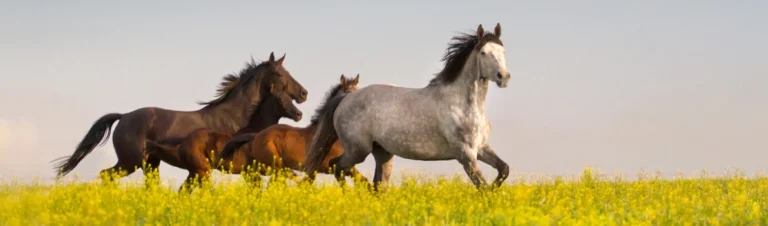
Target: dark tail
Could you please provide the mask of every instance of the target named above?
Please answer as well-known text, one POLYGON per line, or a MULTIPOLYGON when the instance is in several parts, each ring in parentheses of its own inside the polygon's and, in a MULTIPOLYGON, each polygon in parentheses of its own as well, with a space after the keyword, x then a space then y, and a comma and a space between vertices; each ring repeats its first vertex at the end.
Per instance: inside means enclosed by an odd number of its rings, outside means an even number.
POLYGON ((225 162, 231 161, 234 156, 234 154, 241 146, 250 141, 253 140, 257 133, 248 133, 246 134, 242 134, 232 138, 225 145, 222 149, 221 153, 220 153, 218 158, 221 159, 225 162))
POLYGON ((111 132, 113 123, 121 118, 124 115, 116 113, 112 113, 103 116, 96 121, 89 130, 83 139, 78 145, 73 155, 62 157, 56 160, 55 168, 58 174, 57 178, 65 175, 74 169, 80 161, 96 147, 104 144, 109 139, 111 132))
POLYGON ((319 122, 317 130, 307 151, 307 156, 303 164, 305 173, 312 174, 316 171, 318 171, 323 161, 327 156, 333 143, 338 139, 338 135, 334 125, 334 114, 336 109, 346 95, 339 96, 332 99, 327 102, 324 110, 324 114, 319 122))

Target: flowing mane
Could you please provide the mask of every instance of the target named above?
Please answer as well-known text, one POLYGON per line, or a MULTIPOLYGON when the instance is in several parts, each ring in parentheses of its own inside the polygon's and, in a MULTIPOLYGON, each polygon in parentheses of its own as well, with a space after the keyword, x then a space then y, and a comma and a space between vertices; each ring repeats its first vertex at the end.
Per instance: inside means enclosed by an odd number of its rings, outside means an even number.
POLYGON ((203 105, 207 107, 214 106, 224 101, 228 97, 243 84, 247 82, 254 77, 257 71, 262 67, 267 65, 268 61, 257 63, 252 58, 251 61, 246 63, 245 68, 240 71, 237 75, 233 74, 229 74, 223 77, 222 81, 216 91, 215 99, 210 101, 204 102, 198 101, 198 104, 203 105))
POLYGON ((338 95, 334 95, 339 92, 343 87, 341 84, 336 84, 330 89, 326 92, 324 100, 319 106, 316 110, 314 115, 312 117, 310 123, 310 125, 316 124, 319 121, 326 111, 328 111, 327 106, 330 100, 336 97, 338 95))
POLYGON ((429 81, 429 86, 443 83, 452 83, 458 78, 465 64, 471 53, 478 44, 481 46, 489 42, 498 44, 503 46, 503 45, 500 39, 492 33, 486 32, 480 40, 477 35, 469 33, 462 33, 452 38, 452 42, 449 44, 443 57, 441 60, 445 62, 445 66, 434 78, 429 81))

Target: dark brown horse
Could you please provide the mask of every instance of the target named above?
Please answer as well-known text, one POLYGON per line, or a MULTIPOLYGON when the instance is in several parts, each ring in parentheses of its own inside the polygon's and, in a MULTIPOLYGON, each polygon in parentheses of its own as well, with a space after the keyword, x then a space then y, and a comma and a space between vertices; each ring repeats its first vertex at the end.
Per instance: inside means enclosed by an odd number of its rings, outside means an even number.
MULTIPOLYGON (((166 139, 158 142, 147 140, 147 153, 153 154, 157 156, 163 161, 171 165, 184 169, 188 169, 187 165, 179 154, 180 149, 187 150, 192 149, 218 152, 230 138, 236 135, 247 133, 251 133, 260 131, 269 126, 276 124, 280 118, 290 118, 297 122, 301 120, 302 112, 294 105, 290 96, 285 93, 282 97, 274 96, 270 96, 261 104, 257 108, 247 126, 242 128, 233 134, 220 133, 204 128, 198 129, 192 132, 182 139, 166 139)), ((191 183, 193 176, 190 170, 190 175, 183 186, 191 183)))
MULTIPOLYGON (((249 133, 256 133, 270 126, 278 123, 281 118, 290 118, 296 121, 300 120, 303 114, 291 101, 279 101, 292 99, 287 92, 283 92, 283 97, 279 98, 273 95, 268 95, 263 102, 256 106, 256 109, 252 115, 247 125, 236 132, 235 135, 249 133)), ((168 164, 182 169, 186 169, 178 159, 178 146, 192 134, 204 130, 208 129, 200 128, 183 137, 171 137, 156 141, 147 140, 146 147, 147 153, 155 155, 168 164)), ((281 91, 273 91, 273 93, 278 93, 281 91)))
MULTIPOLYGON (((348 94, 358 89, 359 75, 352 79, 347 79, 342 75, 340 83, 331 88, 326 95, 325 101, 318 109, 309 126, 301 128, 280 124, 274 125, 256 134, 242 135, 228 142, 222 150, 219 158, 225 163, 221 168, 232 173, 239 173, 247 165, 251 165, 255 162, 263 167, 258 168, 260 174, 266 174, 267 166, 273 169, 280 169, 287 168, 295 170, 303 170, 300 164, 304 161, 306 154, 306 147, 311 141, 318 126, 319 116, 323 114, 324 106, 330 99, 348 94)), ((193 172, 204 177, 208 175, 210 169, 205 158, 204 150, 188 150, 188 153, 181 149, 180 153, 181 159, 189 159, 193 161, 183 162, 190 168, 194 164, 198 171, 190 170, 190 177, 193 172)), ((325 172, 331 172, 328 163, 330 159, 340 156, 343 152, 341 144, 337 142, 332 145, 331 152, 324 162, 325 172)), ((366 178, 355 169, 351 169, 350 176, 359 180, 367 182, 366 178)))
POLYGON ((115 179, 131 174, 141 166, 145 174, 159 166, 160 159, 156 156, 145 152, 146 140, 159 140, 175 137, 182 137, 199 128, 207 128, 217 132, 232 133, 246 125, 254 109, 254 105, 260 103, 265 95, 269 95, 271 84, 282 85, 284 90, 297 102, 302 103, 306 100, 308 93, 292 76, 283 66, 284 56, 277 60, 271 52, 268 61, 257 64, 252 61, 237 75, 229 75, 225 76, 215 100, 201 103, 206 106, 196 111, 176 111, 153 107, 141 108, 125 114, 113 113, 103 116, 94 123, 76 149, 73 155, 60 158, 55 166, 59 177, 64 176, 76 167, 79 162, 96 147, 104 143, 108 140, 112 125, 115 121, 120 120, 115 129, 113 143, 118 161, 113 167, 102 170, 100 174, 123 171, 115 179))

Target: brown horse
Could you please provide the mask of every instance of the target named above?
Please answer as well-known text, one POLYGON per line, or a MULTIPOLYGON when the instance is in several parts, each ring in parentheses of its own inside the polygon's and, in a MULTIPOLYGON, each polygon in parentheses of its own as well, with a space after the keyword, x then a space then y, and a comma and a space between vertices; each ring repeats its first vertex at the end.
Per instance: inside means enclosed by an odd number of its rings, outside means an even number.
MULTIPOLYGON (((302 170, 300 164, 304 161, 306 153, 306 145, 310 143, 318 127, 319 115, 323 115, 324 106, 331 99, 356 91, 359 80, 359 74, 353 79, 347 79, 342 75, 340 83, 331 88, 326 95, 325 101, 317 110, 311 121, 310 125, 304 128, 298 128, 281 124, 274 125, 256 134, 241 135, 229 141, 221 151, 219 158, 226 162, 220 169, 235 173, 239 173, 247 165, 254 163, 265 166, 270 166, 274 169, 290 168, 296 170, 302 170)), ((201 170, 194 173, 205 176, 210 169, 205 160, 201 150, 190 150, 191 152, 180 151, 181 159, 191 159, 195 161, 183 163, 189 165, 196 164, 201 170), (191 157, 183 157, 187 154, 191 157)), ((343 152, 341 144, 337 142, 332 145, 332 150, 324 162, 325 172, 331 172, 328 163, 330 159, 340 156, 343 152)), ((355 169, 350 172, 351 177, 367 182, 366 178, 355 169)), ((266 174, 266 167, 259 167, 259 174, 266 174)), ((193 171, 189 170, 191 176, 193 171)))
POLYGON ((199 128, 207 128, 215 131, 227 133, 235 132, 247 123, 256 105, 262 101, 265 95, 269 95, 271 84, 282 85, 284 90, 297 102, 302 103, 306 100, 308 94, 305 88, 299 84, 283 66, 284 56, 277 60, 271 52, 268 61, 257 64, 253 60, 237 75, 229 75, 225 76, 215 100, 201 103, 204 107, 195 111, 176 111, 153 107, 141 108, 125 114, 113 113, 105 115, 96 121, 71 156, 63 157, 57 160, 56 169, 59 177, 64 176, 76 167, 79 162, 96 147, 103 144, 108 140, 113 123, 118 120, 122 121, 115 127, 113 144, 119 161, 112 167, 101 171, 102 176, 113 171, 124 172, 112 179, 117 179, 130 174, 140 167, 147 173, 159 166, 160 160, 157 156, 145 152, 146 140, 159 140, 175 137, 182 137, 199 128))
MULTIPOLYGON (((279 98, 271 95, 266 98, 262 103, 258 105, 249 122, 246 126, 237 131, 234 135, 249 133, 256 133, 270 126, 278 123, 280 118, 290 118, 296 121, 300 120, 303 113, 290 101, 279 101, 291 99, 286 93, 283 93, 283 97, 279 98)), ((157 141, 147 140, 146 147, 147 153, 155 155, 168 164, 183 169, 187 168, 180 163, 178 155, 178 149, 180 144, 186 140, 191 139, 192 134, 199 133, 203 131, 213 133, 217 133, 204 128, 200 128, 183 137, 173 137, 157 141)))
MULTIPOLYGON (((221 150, 225 143, 235 135, 257 132, 271 125, 277 124, 280 118, 290 118, 297 122, 301 120, 302 112, 294 105, 290 96, 285 93, 282 97, 274 96, 270 96, 261 104, 257 108, 247 126, 242 128, 233 134, 220 133, 204 128, 197 129, 181 139, 167 139, 157 142, 147 140, 147 153, 154 154, 158 156, 161 160, 171 165, 184 169, 189 169, 179 154, 180 149, 186 150, 190 149, 208 151, 214 151, 221 150)), ((190 183, 193 178, 190 170, 190 176, 182 187, 190 183)))

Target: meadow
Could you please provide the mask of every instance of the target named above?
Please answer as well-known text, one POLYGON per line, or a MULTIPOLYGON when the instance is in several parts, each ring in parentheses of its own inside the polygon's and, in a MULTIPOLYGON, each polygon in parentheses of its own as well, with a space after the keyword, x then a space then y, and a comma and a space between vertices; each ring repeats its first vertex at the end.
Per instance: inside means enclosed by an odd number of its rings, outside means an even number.
POLYGON ((179 193, 176 186, 141 182, 106 183, 98 180, 86 182, 61 182, 51 185, 5 181, 0 185, 0 225, 445 225, 768 225, 768 178, 763 176, 746 177, 742 175, 706 176, 667 178, 651 175, 640 175, 637 179, 627 180, 615 176, 609 177, 587 168, 579 176, 530 179, 514 178, 496 190, 478 190, 468 182, 465 175, 446 177, 411 175, 380 193, 372 193, 361 187, 350 186, 342 188, 335 183, 324 183, 313 186, 277 182, 263 188, 255 188, 241 181, 207 184, 191 193, 179 193))

